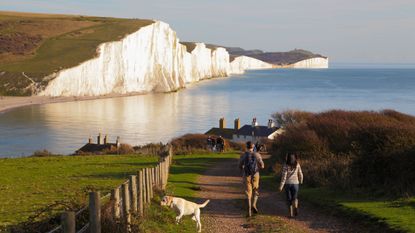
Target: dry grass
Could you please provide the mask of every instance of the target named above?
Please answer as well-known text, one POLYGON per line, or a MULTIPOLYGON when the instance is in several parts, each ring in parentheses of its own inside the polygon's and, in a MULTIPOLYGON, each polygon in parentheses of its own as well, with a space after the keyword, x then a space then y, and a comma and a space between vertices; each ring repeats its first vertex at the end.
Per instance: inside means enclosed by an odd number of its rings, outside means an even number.
POLYGON ((82 17, 77 17, 46 15, 42 18, 42 14, 28 14, 30 13, 15 14, 8 12, 0 12, 0 39, 2 42, 0 46, 0 61, 4 64, 23 60, 34 56, 35 52, 44 41, 49 38, 96 25, 102 24, 102 22, 83 20, 82 17))
POLYGON ((415 186, 411 185, 411 180, 415 180, 415 172, 413 168, 415 164, 415 117, 390 110, 378 112, 350 112, 338 110, 309 115, 305 114, 287 114, 294 118, 287 117, 286 132, 273 143, 273 154, 276 160, 283 161, 287 153, 295 152, 300 155, 302 161, 304 173, 307 174, 307 183, 319 187, 329 186, 338 188, 376 190, 379 194, 406 195, 415 193, 415 186), (295 120, 295 115, 308 117, 295 120))
POLYGON ((96 56, 98 46, 103 43, 120 40, 128 34, 135 32, 135 31, 154 22, 152 20, 130 19, 123 19, 103 17, 79 16, 55 15, 30 14, 26 13, 0 12, 0 95, 30 95, 35 94, 35 89, 29 88, 33 85, 25 76, 30 77, 35 83, 37 88, 45 86, 48 81, 44 79, 46 76, 63 69, 75 66, 96 56))
POLYGON ((196 43, 194 42, 181 42, 179 43, 186 46, 186 48, 187 52, 191 53, 196 47, 196 43))

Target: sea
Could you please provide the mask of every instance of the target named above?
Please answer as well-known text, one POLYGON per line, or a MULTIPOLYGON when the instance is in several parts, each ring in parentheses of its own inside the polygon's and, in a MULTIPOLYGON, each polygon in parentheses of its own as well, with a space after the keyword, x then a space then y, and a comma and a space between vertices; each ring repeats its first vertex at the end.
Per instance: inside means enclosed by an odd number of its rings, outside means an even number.
POLYGON ((337 64, 328 69, 287 69, 253 70, 241 75, 205 80, 173 93, 161 93, 73 102, 57 103, 21 107, 0 114, 0 157, 15 157, 28 156, 37 150, 47 150, 51 152, 65 155, 73 153, 87 142, 90 136, 95 142, 97 134, 108 135, 109 142, 114 142, 118 135, 122 143, 141 145, 148 143, 165 143, 178 136, 189 133, 203 133, 214 127, 218 127, 220 117, 225 117, 227 127, 233 127, 233 119, 239 118, 242 125, 250 123, 255 116, 260 125, 266 125, 273 113, 289 110, 300 110, 314 112, 328 111, 332 109, 377 111, 385 109, 391 109, 415 116, 415 65, 359 64, 337 64))

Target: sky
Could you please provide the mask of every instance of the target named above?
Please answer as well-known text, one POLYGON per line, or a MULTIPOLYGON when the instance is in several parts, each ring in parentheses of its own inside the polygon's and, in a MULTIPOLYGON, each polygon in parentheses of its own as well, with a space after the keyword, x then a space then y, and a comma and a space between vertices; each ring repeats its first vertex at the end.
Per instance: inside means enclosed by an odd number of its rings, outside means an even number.
POLYGON ((287 0, 283 1, 277 0, 160 0, 52 0, 0 0, 0 10, 11 11, 75 14, 132 18, 144 18, 161 20, 168 23, 178 34, 181 41, 192 41, 212 43, 227 46, 234 46, 249 49, 260 49, 266 51, 287 51, 297 48, 306 49, 330 57, 330 62, 347 63, 415 63, 415 0, 287 0))

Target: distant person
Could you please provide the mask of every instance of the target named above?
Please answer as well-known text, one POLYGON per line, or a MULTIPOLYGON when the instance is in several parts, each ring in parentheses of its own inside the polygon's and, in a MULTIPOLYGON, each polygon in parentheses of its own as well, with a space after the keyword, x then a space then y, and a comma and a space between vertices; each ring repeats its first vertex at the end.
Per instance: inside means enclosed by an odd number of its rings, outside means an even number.
POLYGON ((254 145, 252 142, 248 141, 246 144, 246 152, 241 155, 238 166, 240 170, 243 170, 243 177, 244 183, 246 187, 245 191, 247 196, 248 202, 248 217, 252 216, 252 209, 254 213, 258 213, 257 205, 257 201, 259 196, 259 182, 260 178, 259 169, 264 169, 264 163, 260 154, 253 151, 254 145))
POLYGON ((216 139, 212 137, 212 151, 216 151, 216 139))
POLYGON ((213 146, 211 145, 213 145, 211 136, 208 136, 207 140, 207 144, 208 150, 213 150, 213 146))
POLYGON ((299 184, 303 184, 303 174, 299 163, 296 154, 289 154, 286 158, 285 164, 283 166, 281 180, 279 188, 280 193, 284 189, 285 189, 289 213, 289 217, 298 216, 298 200, 299 184))
POLYGON ((216 141, 216 147, 218 152, 222 152, 224 149, 224 140, 222 136, 219 136, 216 141))
POLYGON ((259 152, 260 150, 260 145, 258 141, 257 141, 254 146, 254 150, 255 152, 259 152))

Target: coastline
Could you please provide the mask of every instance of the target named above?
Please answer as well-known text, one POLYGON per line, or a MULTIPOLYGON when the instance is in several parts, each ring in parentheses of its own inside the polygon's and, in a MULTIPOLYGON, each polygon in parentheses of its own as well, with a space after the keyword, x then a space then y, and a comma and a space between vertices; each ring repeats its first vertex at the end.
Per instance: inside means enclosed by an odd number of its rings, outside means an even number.
POLYGON ((83 96, 61 97, 39 96, 0 96, 0 114, 17 108, 29 106, 34 105, 39 105, 55 103, 70 102, 81 101, 101 99, 113 98, 122 97, 142 95, 147 93, 141 93, 133 92, 135 93, 121 94, 111 94, 99 96, 83 96))

